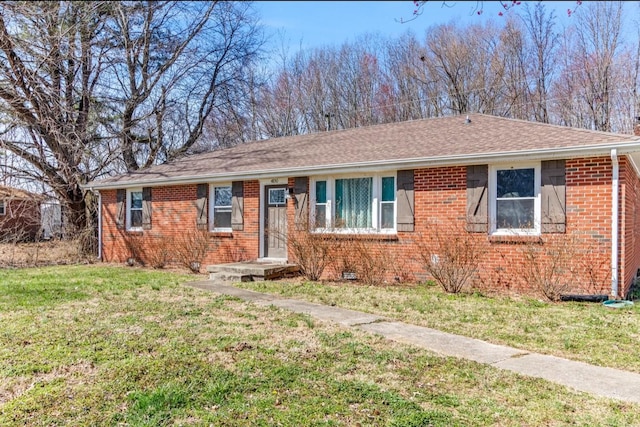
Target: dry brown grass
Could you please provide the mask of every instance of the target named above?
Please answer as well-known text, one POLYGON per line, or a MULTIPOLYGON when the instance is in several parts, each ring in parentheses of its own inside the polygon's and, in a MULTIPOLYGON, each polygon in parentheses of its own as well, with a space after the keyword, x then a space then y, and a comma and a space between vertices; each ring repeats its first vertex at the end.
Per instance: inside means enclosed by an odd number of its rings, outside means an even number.
POLYGON ((0 267, 26 267, 56 265, 83 264, 91 263, 96 261, 96 256, 83 254, 77 241, 68 241, 57 240, 50 241, 19 243, 0 243, 0 267))

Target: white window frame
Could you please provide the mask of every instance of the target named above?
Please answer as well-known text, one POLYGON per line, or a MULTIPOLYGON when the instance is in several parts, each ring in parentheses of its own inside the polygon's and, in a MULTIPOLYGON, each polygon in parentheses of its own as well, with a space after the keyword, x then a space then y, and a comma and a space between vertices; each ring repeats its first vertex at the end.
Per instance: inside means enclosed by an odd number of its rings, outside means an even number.
POLYGON ((394 223, 392 228, 381 228, 382 204, 382 178, 391 177, 394 179, 394 187, 397 188, 397 171, 390 171, 383 173, 373 173, 345 174, 313 177, 310 181, 309 195, 311 202, 309 212, 309 223, 313 224, 312 229, 317 232, 326 232, 330 231, 335 233, 352 234, 397 234, 397 192, 394 188, 394 197, 393 202, 389 201, 383 203, 393 203, 394 223), (335 188, 336 180, 341 179, 352 179, 355 178, 372 178, 372 228, 334 228, 335 213, 335 188), (315 227, 316 185, 316 181, 326 181, 326 223, 325 227, 315 227))
POLYGON ((5 216, 6 214, 6 204, 5 200, 0 200, 0 216, 5 216))
POLYGON ((491 165, 489 169, 489 207, 490 233, 493 235, 541 235, 541 162, 534 163, 519 163, 499 164, 491 165), (497 223, 497 171, 507 169, 534 169, 534 219, 533 228, 498 228, 497 223))
MULTIPOLYGON (((126 194, 126 229, 129 231, 143 231, 142 222, 140 226, 136 227, 132 226, 132 217, 131 213, 132 207, 132 193, 139 193, 142 195, 143 192, 142 187, 138 187, 134 188, 128 188, 126 194)), ((140 210, 142 216, 143 207, 141 205, 140 210)), ((144 197, 142 200, 142 204, 144 204, 144 197)))
MULTIPOLYGON (((216 182, 209 184, 209 204, 208 208, 209 216, 208 220, 210 225, 209 229, 213 232, 232 232, 231 223, 229 227, 214 227, 215 205, 215 189, 222 187, 229 187, 232 192, 232 182, 216 182)), ((232 209, 233 201, 229 207, 232 209)), ((233 193, 232 196, 232 200, 233 200, 233 193)))

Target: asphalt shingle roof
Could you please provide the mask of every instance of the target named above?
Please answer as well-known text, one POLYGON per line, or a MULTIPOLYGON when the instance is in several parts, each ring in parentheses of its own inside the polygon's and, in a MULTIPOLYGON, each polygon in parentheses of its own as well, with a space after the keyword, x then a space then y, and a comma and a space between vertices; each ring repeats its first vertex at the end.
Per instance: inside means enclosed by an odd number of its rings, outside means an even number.
POLYGON ((400 122, 336 131, 270 139, 243 144, 234 147, 186 157, 158 166, 89 183, 87 186, 110 187, 140 183, 158 183, 196 177, 251 175, 262 172, 285 173, 290 170, 318 169, 360 164, 415 160, 426 160, 481 156, 509 153, 526 153, 557 149, 583 148, 639 142, 639 138, 635 136, 592 131, 478 114, 470 114, 471 123, 466 123, 466 116, 456 116, 400 122))
POLYGON ((0 185, 0 199, 30 200, 42 199, 42 196, 20 189, 12 187, 0 185))

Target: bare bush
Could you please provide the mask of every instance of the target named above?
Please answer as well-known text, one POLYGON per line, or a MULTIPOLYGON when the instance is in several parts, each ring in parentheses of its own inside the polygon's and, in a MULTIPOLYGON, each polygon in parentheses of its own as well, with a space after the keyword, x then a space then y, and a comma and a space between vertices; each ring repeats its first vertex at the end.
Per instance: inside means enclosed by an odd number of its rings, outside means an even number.
POLYGON ((447 223, 434 221, 428 225, 427 231, 417 239, 418 256, 427 272, 442 288, 447 293, 460 293, 466 286, 470 286, 477 278, 478 267, 486 251, 485 241, 466 231, 462 225, 452 222, 447 223))
POLYGON ((145 250, 145 256, 150 266, 156 269, 162 269, 171 261, 171 247, 169 239, 161 235, 149 235, 144 238, 145 250))
POLYGON ((578 256, 574 257, 577 261, 577 271, 583 276, 579 279, 583 281, 588 285, 587 292, 594 293, 606 288, 611 279, 611 271, 610 266, 611 260, 609 252, 605 249, 601 247, 597 247, 593 243, 585 247, 578 256))
POLYGON ((211 242, 209 237, 209 233, 207 230, 191 229, 177 237, 176 242, 175 249, 178 262, 195 273, 199 273, 205 257, 211 246, 211 242))
POLYGON ((576 234, 567 235, 560 234, 546 236, 544 240, 538 243, 528 243, 521 250, 523 257, 523 264, 519 270, 521 277, 529 286, 534 288, 551 301, 559 301, 562 294, 578 288, 586 288, 590 293, 602 289, 609 277, 609 272, 606 266, 608 259, 606 255, 592 244, 586 244, 583 238, 576 234))
POLYGON ((357 279, 367 285, 376 286, 385 283, 387 277, 392 275, 399 280, 408 277, 405 271, 400 271, 405 264, 401 262, 399 263, 393 251, 390 250, 389 243, 378 239, 369 239, 365 236, 353 235, 342 237, 340 248, 337 252, 336 264, 340 273, 353 273, 357 279))
POLYGON ((523 263, 520 273, 524 281, 530 286, 539 291, 547 298, 552 301, 556 301, 560 300, 560 295, 565 292, 569 288, 571 279, 570 270, 570 248, 560 240, 544 243, 528 243, 522 248, 523 258, 523 263))
POLYGON ((287 237, 287 244, 293 260, 299 267, 302 274, 305 278, 312 281, 316 281, 320 279, 326 267, 330 265, 335 261, 336 255, 339 249, 340 242, 336 239, 335 235, 325 232, 318 232, 310 231, 308 226, 304 226, 294 227, 287 237))
POLYGON ((127 263, 132 266, 136 261, 142 265, 146 265, 145 259, 144 236, 142 233, 134 232, 136 233, 129 233, 124 236, 124 242, 126 247, 128 251, 127 263))

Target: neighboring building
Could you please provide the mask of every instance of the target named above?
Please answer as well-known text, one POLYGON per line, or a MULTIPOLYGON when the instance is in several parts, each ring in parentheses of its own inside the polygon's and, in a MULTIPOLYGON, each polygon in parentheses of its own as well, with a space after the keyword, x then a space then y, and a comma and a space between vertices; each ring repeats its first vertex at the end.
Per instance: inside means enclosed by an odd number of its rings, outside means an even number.
MULTIPOLYGON (((181 159, 173 162, 87 184, 101 194, 101 253, 104 260, 123 262, 132 254, 126 240, 135 235, 175 241, 190 230, 205 229, 212 244, 204 263, 220 263, 243 259, 286 260, 292 256, 286 245, 287 233, 303 224, 312 223, 314 229, 337 236, 356 236, 363 244, 377 247, 406 262, 406 267, 415 277, 424 278, 424 270, 416 259, 417 241, 432 230, 435 222, 456 222, 486 246, 479 273, 485 286, 502 291, 532 292, 531 285, 514 279, 524 259, 523 245, 542 247, 568 241, 583 256, 580 264, 577 259, 571 271, 585 269, 584 277, 565 291, 575 293, 626 295, 640 265, 640 205, 640 138, 633 136, 598 132, 475 114, 466 117, 460 116, 420 120, 259 141, 181 159), (594 286, 593 276, 605 277, 594 286)), ((154 248, 143 244, 136 249, 142 257, 154 248)))
POLYGON ((20 189, 4 186, 0 186, 0 242, 7 242, 27 241, 36 239, 39 235, 41 228, 41 217, 40 206, 42 198, 35 194, 20 189))
POLYGON ((63 234, 62 217, 62 210, 59 201, 53 199, 49 199, 42 202, 41 208, 42 224, 42 239, 47 240, 58 238, 62 238, 63 234))

